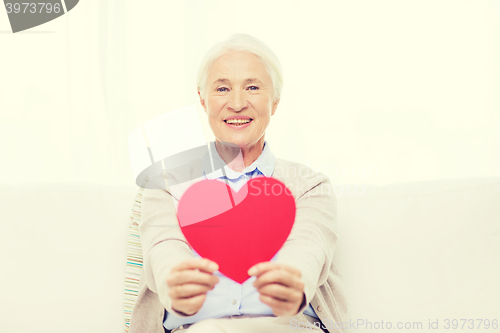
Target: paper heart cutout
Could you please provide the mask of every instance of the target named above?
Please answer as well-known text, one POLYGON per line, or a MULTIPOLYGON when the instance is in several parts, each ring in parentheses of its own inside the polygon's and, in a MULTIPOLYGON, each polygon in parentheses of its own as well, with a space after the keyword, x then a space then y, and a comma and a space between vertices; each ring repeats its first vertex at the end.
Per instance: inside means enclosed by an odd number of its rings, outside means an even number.
POLYGON ((200 256, 216 262, 219 266, 219 271, 233 280, 241 284, 249 278, 247 272, 250 267, 260 262, 270 261, 282 246, 288 237, 294 224, 296 209, 294 198, 289 189, 281 182, 274 178, 259 177, 251 179, 240 191, 235 192, 225 183, 215 180, 204 180, 196 183, 187 189, 180 200, 177 213, 179 224, 184 235, 189 243, 200 256))

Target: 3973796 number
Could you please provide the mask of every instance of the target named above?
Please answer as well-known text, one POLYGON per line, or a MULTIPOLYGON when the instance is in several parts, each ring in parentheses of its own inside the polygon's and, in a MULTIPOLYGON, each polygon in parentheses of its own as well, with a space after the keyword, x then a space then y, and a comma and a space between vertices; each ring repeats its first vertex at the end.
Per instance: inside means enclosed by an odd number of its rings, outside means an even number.
POLYGON ((4 3, 8 14, 14 13, 31 14, 50 13, 54 12, 55 13, 60 13, 62 9, 60 3, 54 3, 56 4, 48 3, 4 3))
POLYGON ((480 328, 487 329, 498 329, 498 319, 489 320, 491 319, 444 319, 444 329, 482 329, 480 328))

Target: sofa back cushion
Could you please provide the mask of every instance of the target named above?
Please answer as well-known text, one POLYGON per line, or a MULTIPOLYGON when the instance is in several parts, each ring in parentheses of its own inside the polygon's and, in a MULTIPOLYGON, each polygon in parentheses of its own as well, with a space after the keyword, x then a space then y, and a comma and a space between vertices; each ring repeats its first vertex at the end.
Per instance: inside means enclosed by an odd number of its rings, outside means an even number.
MULTIPOLYGON (((363 190, 358 187, 358 194, 339 196, 339 243, 336 252, 336 260, 343 275, 349 303, 349 313, 352 320, 365 319, 373 322, 388 321, 421 321, 425 330, 430 321, 440 320, 439 328, 443 328, 443 319, 497 319, 500 306, 500 269, 498 264, 500 257, 500 178, 432 181, 381 186, 365 186, 363 190)), ((357 331, 374 331, 363 327, 357 327, 357 331)))

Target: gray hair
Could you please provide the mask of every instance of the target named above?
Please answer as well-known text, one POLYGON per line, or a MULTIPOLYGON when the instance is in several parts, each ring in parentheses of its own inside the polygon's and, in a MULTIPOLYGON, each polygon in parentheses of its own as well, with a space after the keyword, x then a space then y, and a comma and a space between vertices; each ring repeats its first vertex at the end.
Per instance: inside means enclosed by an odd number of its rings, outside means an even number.
POLYGON ((280 99, 283 86, 283 74, 280 62, 274 53, 266 44, 254 37, 246 34, 234 34, 226 40, 215 45, 207 52, 201 62, 197 77, 197 87, 203 97, 208 74, 208 72, 212 64, 221 56, 228 51, 244 51, 252 53, 259 57, 271 78, 274 91, 274 99, 275 101, 280 99))

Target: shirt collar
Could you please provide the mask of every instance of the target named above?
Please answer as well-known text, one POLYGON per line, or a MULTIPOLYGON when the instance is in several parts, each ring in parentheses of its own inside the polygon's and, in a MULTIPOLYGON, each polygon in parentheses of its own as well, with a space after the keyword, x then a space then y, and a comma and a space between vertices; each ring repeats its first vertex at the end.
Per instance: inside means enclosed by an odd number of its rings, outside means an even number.
POLYGON ((224 177, 224 174, 221 168, 214 167, 217 170, 211 171, 213 170, 212 166, 223 166, 225 174, 228 179, 238 179, 242 174, 254 172, 256 169, 267 177, 271 177, 273 173, 275 165, 275 157, 271 150, 267 141, 265 141, 262 153, 252 164, 244 169, 241 173, 233 170, 228 167, 217 152, 214 140, 210 144, 210 149, 213 160, 211 162, 209 154, 206 154, 203 158, 202 165, 203 173, 207 179, 215 179, 224 177))

